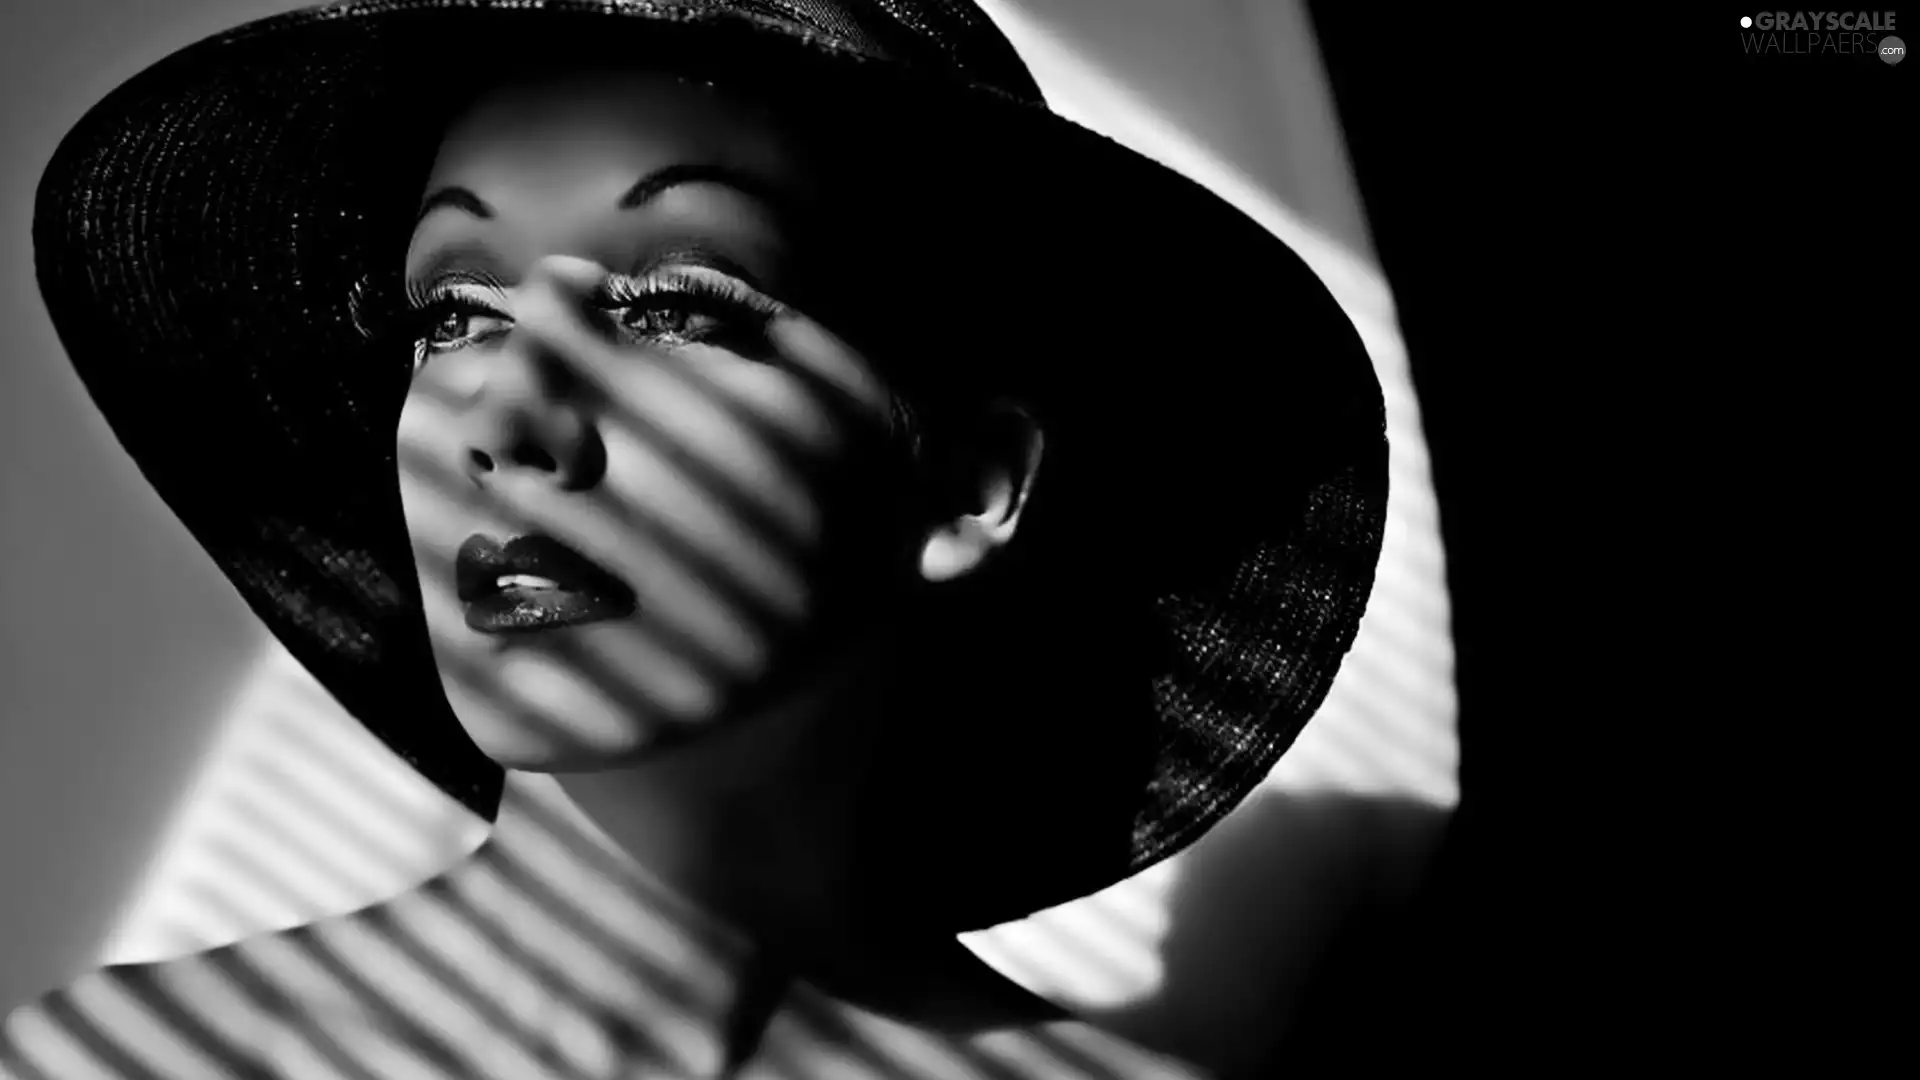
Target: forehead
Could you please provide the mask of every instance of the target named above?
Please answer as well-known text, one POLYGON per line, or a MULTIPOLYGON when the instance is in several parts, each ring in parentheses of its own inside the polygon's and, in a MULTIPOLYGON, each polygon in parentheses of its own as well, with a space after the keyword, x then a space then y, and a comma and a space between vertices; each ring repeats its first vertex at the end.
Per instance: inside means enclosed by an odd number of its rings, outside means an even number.
POLYGON ((767 107, 656 71, 603 69, 532 76, 501 85, 481 94, 451 122, 440 144, 427 186, 485 186, 502 195, 539 193, 626 180, 667 165, 696 161, 729 165, 776 179, 795 179, 795 164, 767 107))

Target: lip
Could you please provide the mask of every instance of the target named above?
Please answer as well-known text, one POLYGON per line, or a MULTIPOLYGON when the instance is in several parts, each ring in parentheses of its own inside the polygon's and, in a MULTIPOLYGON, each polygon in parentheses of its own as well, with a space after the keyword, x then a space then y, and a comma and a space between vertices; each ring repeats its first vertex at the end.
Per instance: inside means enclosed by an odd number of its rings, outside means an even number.
POLYGON ((488 634, 525 633, 628 617, 637 610, 637 598, 632 588, 604 568, 550 536, 536 534, 514 537, 505 542, 477 533, 461 544, 455 560, 456 589, 469 629, 488 634), (552 585, 514 584, 502 587, 499 580, 516 575, 544 580, 552 585))

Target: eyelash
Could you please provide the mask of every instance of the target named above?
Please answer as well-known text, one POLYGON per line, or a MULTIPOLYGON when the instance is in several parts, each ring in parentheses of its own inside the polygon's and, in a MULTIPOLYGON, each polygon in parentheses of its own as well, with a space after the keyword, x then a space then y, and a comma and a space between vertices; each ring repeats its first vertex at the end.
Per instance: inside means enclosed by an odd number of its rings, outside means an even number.
MULTIPOLYGON (((637 277, 613 275, 596 288, 589 302, 594 309, 611 313, 623 342, 664 344, 670 347, 694 344, 721 344, 743 352, 764 341, 765 330, 782 306, 730 277, 699 275, 680 270, 660 270, 637 277), (643 313, 672 312, 688 318, 702 316, 715 320, 716 326, 693 332, 635 329, 623 316, 636 311, 643 313)), ((468 275, 446 278, 421 291, 408 286, 409 333, 414 345, 414 369, 417 373, 432 357, 461 350, 504 332, 504 328, 468 333, 447 342, 433 342, 433 332, 451 318, 462 317, 510 320, 508 316, 474 296, 475 291, 491 294, 501 291, 499 282, 468 275)))

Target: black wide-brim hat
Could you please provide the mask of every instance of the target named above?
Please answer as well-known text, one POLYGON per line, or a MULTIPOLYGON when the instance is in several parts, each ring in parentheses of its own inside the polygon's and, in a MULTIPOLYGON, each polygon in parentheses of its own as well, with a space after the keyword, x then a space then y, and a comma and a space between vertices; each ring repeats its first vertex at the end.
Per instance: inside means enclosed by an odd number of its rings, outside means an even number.
MULTIPOLYGON (((1166 857, 1198 837, 1261 781, 1318 708, 1356 634, 1372 585, 1386 515, 1386 431, 1379 387, 1358 335, 1320 281, 1272 234, 1194 182, 1050 111, 1012 46, 974 6, 952 0, 697 0, 593 3, 556 0, 371 0, 304 10, 253 22, 175 53, 131 79, 94 107, 60 144, 40 183, 33 234, 39 283, 56 329, 86 387, 144 474, 280 640, 354 716, 437 785, 484 817, 496 810, 503 772, 472 745, 451 712, 434 668, 397 489, 394 443, 412 355, 369 333, 364 311, 392 292, 444 110, 433 57, 495 55, 509 65, 517 41, 571 34, 779 93, 811 96, 819 127, 917 163, 916 180, 887 201, 925 260, 882 275, 920 287, 931 336, 960 339, 959 356, 1017 384, 1047 415, 1048 472, 1031 513, 1104 522, 1061 571, 1087 590, 1136 597, 1160 644, 1144 667, 1111 671, 1152 701, 1154 760, 1135 813, 1128 873, 1166 857)), ((1080 629, 1062 624, 1055 635, 1070 650, 1080 629)))

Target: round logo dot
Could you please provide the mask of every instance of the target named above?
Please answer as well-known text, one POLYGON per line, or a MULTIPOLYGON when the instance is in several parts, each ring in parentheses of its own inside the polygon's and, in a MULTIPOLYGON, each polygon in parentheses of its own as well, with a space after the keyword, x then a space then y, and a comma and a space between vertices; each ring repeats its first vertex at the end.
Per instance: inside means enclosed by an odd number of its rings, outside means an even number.
POLYGON ((1746 17, 1742 16, 1740 20, 1740 24, 1742 28, 1750 28, 1752 25, 1752 21, 1751 17, 1746 17))
POLYGON ((1905 47, 1902 39, 1892 36, 1888 36, 1880 39, 1878 49, 1880 57, 1885 63, 1892 65, 1900 63, 1905 57, 1905 47))

